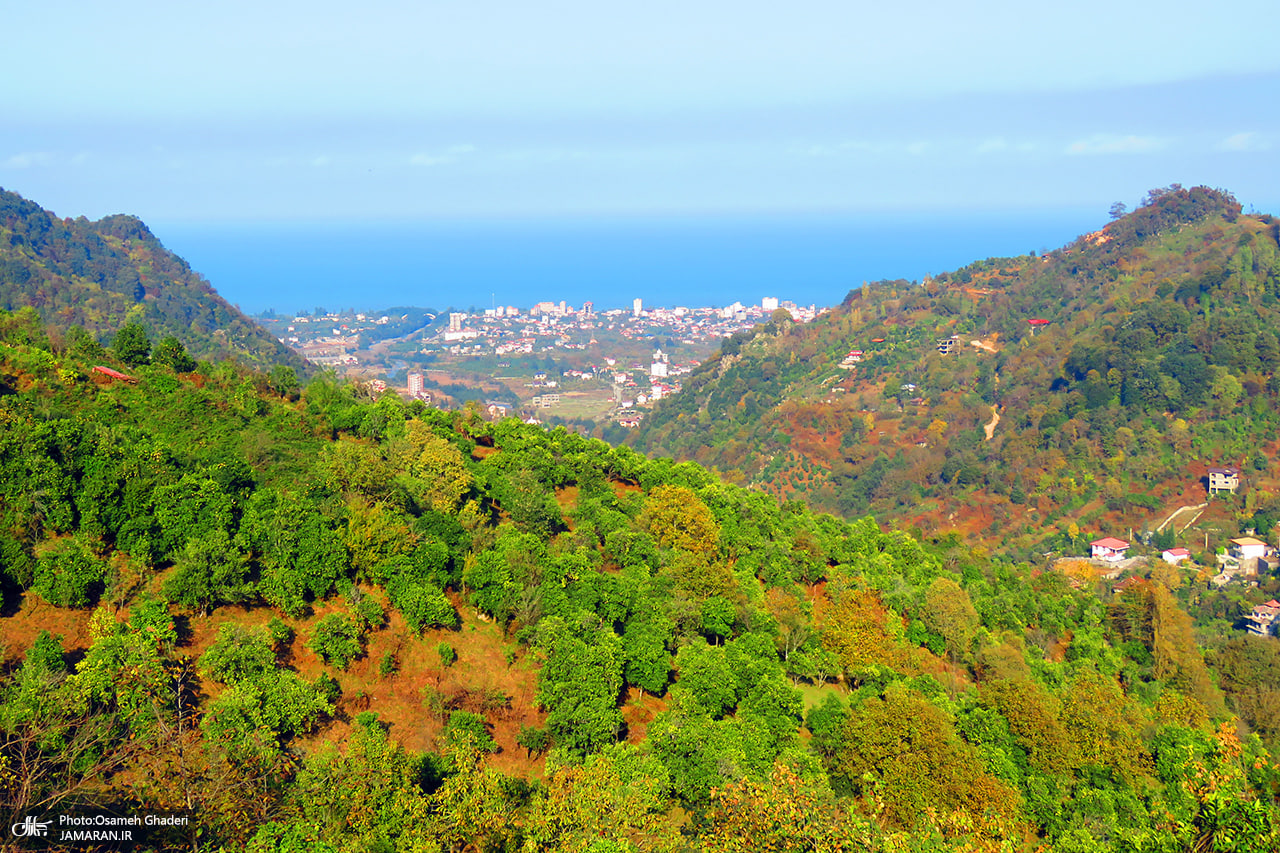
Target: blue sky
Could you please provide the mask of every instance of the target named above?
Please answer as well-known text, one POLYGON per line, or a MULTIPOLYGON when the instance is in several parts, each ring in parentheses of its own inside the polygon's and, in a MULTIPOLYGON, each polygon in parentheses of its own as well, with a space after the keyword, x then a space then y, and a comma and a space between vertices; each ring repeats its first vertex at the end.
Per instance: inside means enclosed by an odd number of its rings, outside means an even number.
POLYGON ((1082 0, 1072 4, 918 2, 901 6, 835 0, 608 3, 561 0, 542 2, 239 2, 192 4, 143 0, 121 7, 75 0, 6 9, 6 66, 13 76, 0 93, 0 184, 66 216, 131 212, 150 222, 373 220, 994 210, 1097 207, 1101 220, 1112 200, 1135 204, 1148 188, 1176 182, 1230 188, 1248 208, 1280 213, 1280 50, 1280 5, 1272 0, 1241 0, 1218 12, 1205 3, 1082 0))

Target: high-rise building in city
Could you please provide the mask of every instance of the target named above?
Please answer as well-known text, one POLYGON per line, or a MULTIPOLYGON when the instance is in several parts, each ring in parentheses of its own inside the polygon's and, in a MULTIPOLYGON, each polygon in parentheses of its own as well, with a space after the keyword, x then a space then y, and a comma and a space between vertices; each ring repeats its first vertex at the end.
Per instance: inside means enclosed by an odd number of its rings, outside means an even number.
POLYGON ((776 311, 779 306, 779 301, 777 297, 763 297, 761 303, 762 310, 769 312, 776 311))
POLYGON ((637 297, 633 301, 633 317, 640 317, 643 313, 643 308, 642 299, 637 297))
POLYGON ((424 395, 424 374, 420 372, 410 372, 408 375, 408 392, 409 396, 416 399, 421 399, 424 395))

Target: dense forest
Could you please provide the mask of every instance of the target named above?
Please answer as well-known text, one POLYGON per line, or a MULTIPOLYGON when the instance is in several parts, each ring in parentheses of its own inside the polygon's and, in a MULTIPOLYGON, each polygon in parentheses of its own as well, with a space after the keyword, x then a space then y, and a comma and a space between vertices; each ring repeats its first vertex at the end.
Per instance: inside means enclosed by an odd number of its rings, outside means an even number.
POLYGON ((266 368, 278 362, 305 374, 309 364, 228 303, 181 258, 166 250, 142 221, 128 215, 112 215, 93 222, 83 217, 62 219, 17 194, 0 188, 0 308, 12 311, 28 306, 37 310, 55 339, 76 329, 103 340, 128 323, 144 325, 159 337, 175 337, 198 359, 238 358, 253 367, 266 368))
MULTIPOLYGON (((729 479, 853 519, 868 513, 909 526, 942 527, 1024 558, 1047 550, 1076 548, 1092 534, 1149 531, 1180 504, 1202 502, 1206 468, 1225 464, 1241 468, 1247 487, 1207 516, 1213 521, 1208 551, 1248 527, 1269 538, 1280 515, 1280 473, 1275 466, 1280 374, 1280 222, 1267 215, 1245 215, 1228 192, 1175 186, 1151 191, 1142 206, 1062 249, 1038 257, 990 258, 923 282, 876 282, 851 292, 841 305, 809 325, 797 326, 783 312, 753 333, 733 337, 685 383, 685 392, 664 401, 628 442, 639 450, 698 461, 729 479)), ((1207 550, 1195 530, 1181 544, 1207 550)))
MULTIPOLYGON (((154 832, 138 849, 249 851, 903 851, 1274 851, 1280 843, 1280 641, 1202 631, 1212 603, 1178 570, 1160 571, 1119 591, 967 545, 955 535, 912 535, 865 518, 848 520, 723 481, 698 464, 653 458, 568 432, 377 397, 319 374, 301 387, 287 366, 260 373, 241 362, 191 363, 176 349, 157 359, 145 334, 110 352, 55 337, 32 310, 0 315, 0 557, 3 561, 0 800, 10 820, 69 811, 121 814, 165 810, 191 816, 190 825, 154 832)), ((1061 393, 1081 425, 1097 410, 1131 413, 1131 402, 1088 404, 1089 369, 1061 393)), ((1077 335, 1081 368, 1100 342, 1077 335)), ((1247 594, 1261 601, 1277 592, 1271 580, 1247 594)), ((944 299, 916 289, 902 299, 944 299)))

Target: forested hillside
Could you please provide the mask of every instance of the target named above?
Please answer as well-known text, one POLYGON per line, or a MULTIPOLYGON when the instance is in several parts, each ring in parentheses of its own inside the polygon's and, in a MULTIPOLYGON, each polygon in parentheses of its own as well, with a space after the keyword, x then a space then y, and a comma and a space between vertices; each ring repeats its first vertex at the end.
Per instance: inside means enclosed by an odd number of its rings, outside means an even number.
POLYGON ((73 329, 82 329, 100 343, 109 344, 112 335, 127 323, 138 324, 155 342, 170 336, 181 342, 196 359, 238 358, 251 366, 266 368, 278 363, 305 372, 306 362, 229 304, 183 260, 165 249, 142 221, 128 215, 112 215, 97 221, 58 218, 29 200, 0 188, 0 308, 12 311, 29 306, 38 311, 53 336, 61 338, 73 329))
POLYGON ((954 529, 971 540, 1024 555, 1055 548, 1077 548, 1092 533, 1146 529, 1181 504, 1203 502, 1205 470, 1218 464, 1241 467, 1246 485, 1235 498, 1210 508, 1218 543, 1252 526, 1268 537, 1280 514, 1275 456, 1280 390, 1280 222, 1269 216, 1245 215, 1229 193, 1176 186, 1151 192, 1143 206, 1066 247, 1039 257, 990 258, 924 282, 877 282, 852 292, 837 309, 801 328, 782 316, 751 334, 731 339, 685 383, 685 393, 663 401, 630 442, 639 449, 712 465, 728 479, 852 518, 865 513, 930 530, 954 529))
MULTIPOLYGON (((56 347, 32 312, 0 315, 0 552, 4 572, 0 685, 0 798, 9 821, 79 808, 126 814, 167 808, 192 816, 192 824, 152 835, 151 847, 217 851, 958 851, 1275 851, 1280 835, 1277 810, 1280 642, 1196 636, 1205 603, 1175 569, 1116 592, 972 549, 953 537, 916 538, 868 519, 848 521, 720 481, 697 464, 655 460, 566 432, 406 404, 391 394, 372 401, 322 375, 301 388, 230 362, 182 373, 165 364, 113 365, 135 381, 99 374, 71 348, 56 347)), ((1261 601, 1278 593, 1273 583, 1248 593, 1261 601)))

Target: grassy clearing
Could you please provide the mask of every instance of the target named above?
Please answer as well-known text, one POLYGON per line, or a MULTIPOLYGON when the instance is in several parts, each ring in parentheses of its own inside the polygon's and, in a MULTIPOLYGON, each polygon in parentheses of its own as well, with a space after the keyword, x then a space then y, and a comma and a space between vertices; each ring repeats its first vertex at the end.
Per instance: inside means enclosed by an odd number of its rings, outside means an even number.
POLYGON ((600 420, 607 418, 614 406, 612 392, 607 389, 595 389, 597 390, 565 392, 561 394, 561 402, 543 411, 564 418, 578 418, 600 420))
POLYGON ((833 695, 841 697, 847 692, 840 686, 833 683, 818 685, 807 683, 802 683, 797 686, 802 695, 806 713, 812 708, 820 703, 828 696, 833 695))

